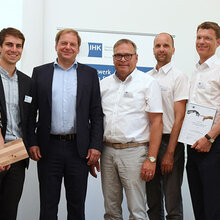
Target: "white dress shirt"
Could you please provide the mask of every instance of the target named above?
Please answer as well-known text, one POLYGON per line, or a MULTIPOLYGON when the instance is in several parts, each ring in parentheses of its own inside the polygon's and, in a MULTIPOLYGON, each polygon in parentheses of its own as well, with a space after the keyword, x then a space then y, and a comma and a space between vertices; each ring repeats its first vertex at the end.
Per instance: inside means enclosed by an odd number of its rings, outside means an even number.
POLYGON ((104 140, 114 143, 119 143, 136 142, 140 143, 149 141, 150 127, 149 117, 147 113, 162 113, 162 105, 160 89, 158 84, 154 78, 136 69, 125 79, 127 80, 122 81, 117 77, 117 73, 103 79, 100 84, 101 90, 102 100, 102 104, 104 115, 104 140))
POLYGON ((220 65, 216 55, 214 55, 207 60, 203 63, 201 64, 197 63, 194 71, 192 77, 190 84, 190 95, 189 102, 197 104, 208 107, 214 108, 217 110, 215 119, 214 123, 217 121, 220 115, 220 65))
POLYGON ((187 100, 189 96, 189 82, 187 76, 180 71, 176 68, 174 66, 172 62, 169 62, 169 63, 160 68, 158 72, 155 68, 147 73, 155 78, 159 84, 161 89, 162 98, 163 110, 163 133, 166 134, 170 134, 175 120, 174 111, 174 102, 182 100, 187 100))

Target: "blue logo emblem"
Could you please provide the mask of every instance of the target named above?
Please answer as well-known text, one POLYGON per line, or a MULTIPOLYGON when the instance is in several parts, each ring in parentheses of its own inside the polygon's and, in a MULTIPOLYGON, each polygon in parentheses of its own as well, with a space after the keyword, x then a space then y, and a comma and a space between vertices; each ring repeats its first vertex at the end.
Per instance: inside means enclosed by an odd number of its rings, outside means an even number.
POLYGON ((88 57, 102 57, 102 43, 88 43, 89 45, 89 52, 88 57))

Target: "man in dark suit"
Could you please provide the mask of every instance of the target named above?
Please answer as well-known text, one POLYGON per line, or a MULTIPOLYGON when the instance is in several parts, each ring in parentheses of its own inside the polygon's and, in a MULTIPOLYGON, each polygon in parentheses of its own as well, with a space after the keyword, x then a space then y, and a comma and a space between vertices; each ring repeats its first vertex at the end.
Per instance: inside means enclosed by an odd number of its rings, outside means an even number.
POLYGON ((72 29, 65 29, 58 32, 56 36, 56 43, 55 47, 58 57, 55 62, 47 64, 34 68, 32 77, 34 82, 33 103, 30 116, 29 138, 30 152, 31 157, 38 162, 38 173, 40 188, 40 220, 53 220, 57 219, 58 207, 60 197, 61 185, 63 177, 66 192, 68 220, 85 220, 84 207, 87 185, 88 170, 90 165, 96 165, 101 153, 102 147, 103 123, 103 115, 101 105, 99 82, 96 70, 88 66, 78 63, 75 59, 79 51, 81 40, 77 32, 72 29), (38 118, 36 123, 37 114, 38 110, 38 118))
MULTIPOLYGON (((20 60, 22 53, 25 39, 23 34, 19 30, 12 28, 6 28, 1 30, 0 35, 0 104, 1 120, 2 126, 1 131, 4 138, 5 142, 9 142, 18 138, 22 138, 27 147, 27 126, 28 110, 32 100, 31 93, 31 87, 32 85, 30 77, 16 69, 16 63, 20 60)), ((0 179, 0 219, 5 220, 16 220, 18 204, 22 193, 25 174, 25 169, 28 165, 28 159, 26 159, 5 167, 1 166, 0 179)))

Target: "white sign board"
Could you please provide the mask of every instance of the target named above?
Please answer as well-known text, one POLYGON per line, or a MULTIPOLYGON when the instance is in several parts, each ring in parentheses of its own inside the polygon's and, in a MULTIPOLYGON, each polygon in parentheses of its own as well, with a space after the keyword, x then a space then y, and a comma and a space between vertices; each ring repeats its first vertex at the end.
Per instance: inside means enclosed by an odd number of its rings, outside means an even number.
MULTIPOLYGON (((113 51, 113 47, 116 42, 121 39, 125 38, 131 40, 136 44, 137 48, 138 59, 137 68, 144 72, 151 70, 155 66, 156 62, 154 58, 153 51, 153 43, 155 36, 154 34, 130 33, 101 31, 87 30, 82 30, 78 29, 78 31, 82 41, 79 54, 77 57, 77 61, 81 63, 89 65, 97 69, 100 80, 113 73, 115 70, 113 63, 113 57, 112 59, 113 51)), ((64 28, 58 28, 59 30, 64 28)))

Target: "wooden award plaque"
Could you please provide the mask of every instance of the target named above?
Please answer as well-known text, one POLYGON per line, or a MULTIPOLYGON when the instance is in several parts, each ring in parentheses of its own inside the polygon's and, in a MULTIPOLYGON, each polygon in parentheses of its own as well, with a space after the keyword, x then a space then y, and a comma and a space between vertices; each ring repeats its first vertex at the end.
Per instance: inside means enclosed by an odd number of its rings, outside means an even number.
POLYGON ((0 165, 5 166, 19 161, 29 157, 23 142, 22 138, 20 138, 13 141, 11 141, 7 143, 2 146, 0 146, 0 165))

